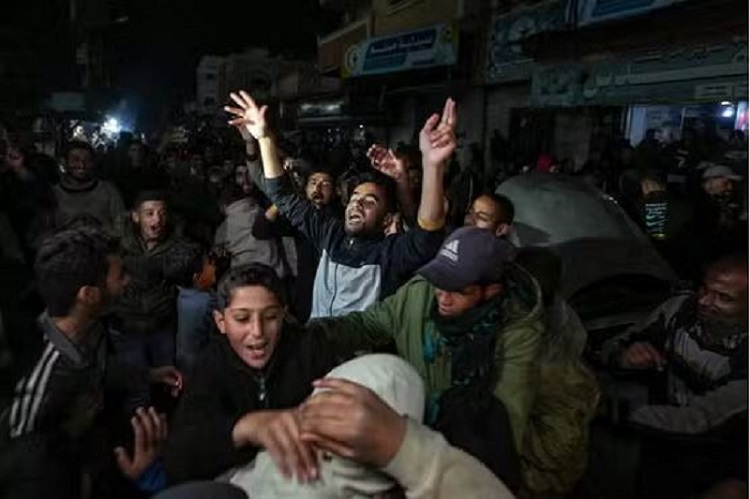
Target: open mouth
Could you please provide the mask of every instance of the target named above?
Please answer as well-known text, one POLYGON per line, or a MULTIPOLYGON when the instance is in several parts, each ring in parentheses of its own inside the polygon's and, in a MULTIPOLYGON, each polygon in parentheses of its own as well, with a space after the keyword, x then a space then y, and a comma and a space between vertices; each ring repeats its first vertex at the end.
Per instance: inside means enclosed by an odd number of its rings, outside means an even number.
POLYGON ((251 345, 245 345, 246 350, 247 349, 251 356, 258 358, 264 357, 267 351, 268 343, 269 342, 265 341, 264 342, 251 345))
POLYGON ((360 222, 363 220, 363 216, 361 214, 357 213, 350 213, 348 216, 348 220, 354 222, 360 222))

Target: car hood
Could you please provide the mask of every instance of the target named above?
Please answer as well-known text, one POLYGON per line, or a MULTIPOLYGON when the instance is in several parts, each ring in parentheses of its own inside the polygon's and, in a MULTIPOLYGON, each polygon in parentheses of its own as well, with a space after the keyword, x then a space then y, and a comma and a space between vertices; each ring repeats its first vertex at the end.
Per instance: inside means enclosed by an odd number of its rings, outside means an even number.
POLYGON ((643 275, 670 282, 676 280, 673 271, 651 244, 647 237, 626 214, 614 199, 575 178, 557 174, 531 173, 510 178, 498 187, 497 193, 507 196, 513 202, 515 209, 514 233, 509 237, 518 247, 539 246, 548 247, 561 257, 563 266, 561 282, 561 291, 564 297, 570 298, 586 287, 609 278, 625 275, 643 275))

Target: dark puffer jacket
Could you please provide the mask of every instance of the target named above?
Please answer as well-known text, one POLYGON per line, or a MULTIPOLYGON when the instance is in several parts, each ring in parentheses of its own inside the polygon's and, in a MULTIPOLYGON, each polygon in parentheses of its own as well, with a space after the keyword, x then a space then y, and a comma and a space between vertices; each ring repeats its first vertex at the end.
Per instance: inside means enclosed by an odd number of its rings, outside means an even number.
POLYGON ((123 266, 129 277, 129 283, 115 304, 114 311, 116 327, 126 334, 145 334, 168 326, 176 321, 176 301, 177 289, 174 278, 181 270, 176 267, 172 256, 177 248, 188 243, 179 234, 180 230, 172 230, 167 238, 149 251, 137 232, 137 228, 128 218, 120 221, 118 230, 121 240, 123 266))

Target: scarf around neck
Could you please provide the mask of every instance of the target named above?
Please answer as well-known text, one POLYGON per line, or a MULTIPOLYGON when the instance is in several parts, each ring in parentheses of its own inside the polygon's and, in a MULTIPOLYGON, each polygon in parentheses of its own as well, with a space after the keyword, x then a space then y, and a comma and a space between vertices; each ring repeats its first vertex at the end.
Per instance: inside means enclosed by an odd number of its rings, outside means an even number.
POLYGON ((453 386, 466 385, 488 373, 493 366, 496 342, 496 335, 498 327, 502 321, 502 309, 503 295, 499 295, 457 317, 446 318, 438 315, 436 303, 432 308, 431 317, 439 334, 441 345, 445 346, 451 353, 451 377, 453 386))

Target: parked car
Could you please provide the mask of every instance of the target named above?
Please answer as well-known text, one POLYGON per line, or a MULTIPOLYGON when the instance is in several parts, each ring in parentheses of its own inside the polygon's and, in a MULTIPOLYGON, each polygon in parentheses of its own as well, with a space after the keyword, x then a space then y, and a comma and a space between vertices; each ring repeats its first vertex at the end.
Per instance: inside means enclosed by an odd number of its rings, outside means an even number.
POLYGON ((510 178, 498 187, 497 192, 510 198, 515 207, 516 215, 511 240, 520 248, 532 246, 546 247, 559 256, 562 262, 561 293, 580 317, 589 335, 589 345, 595 350, 608 338, 643 319, 656 307, 670 296, 677 281, 675 274, 640 229, 627 215, 614 199, 574 177, 558 174, 530 173, 510 178))

